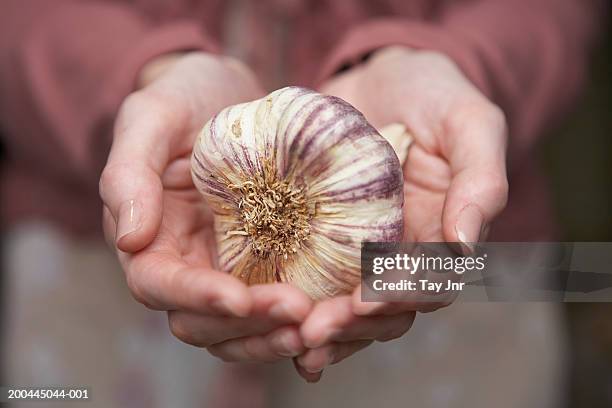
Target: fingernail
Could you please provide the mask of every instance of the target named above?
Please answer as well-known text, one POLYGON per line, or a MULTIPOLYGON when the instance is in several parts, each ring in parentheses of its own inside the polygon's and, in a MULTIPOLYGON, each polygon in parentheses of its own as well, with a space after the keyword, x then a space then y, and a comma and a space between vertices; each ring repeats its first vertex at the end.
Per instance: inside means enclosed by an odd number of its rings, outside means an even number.
POLYGON ((140 228, 142 221, 141 216, 142 218, 141 208, 138 202, 134 200, 128 200, 120 205, 119 210, 118 220, 116 234, 116 240, 117 242, 124 237, 140 228))
POLYGON ((305 380, 309 383, 315 383, 319 382, 322 376, 323 372, 324 371, 321 371, 317 373, 320 375, 312 377, 311 377, 305 380))
POLYGON ((481 212, 476 205, 470 204, 463 209, 459 215, 457 222, 455 226, 455 231, 461 247, 462 251, 465 256, 474 255, 474 244, 480 241, 481 232, 483 229, 484 218, 481 212))
POLYGON ((285 357, 294 357, 299 355, 301 351, 299 345, 295 345, 294 338, 290 333, 284 333, 279 336, 278 341, 280 345, 278 354, 285 357))
POLYGON ((335 358, 335 354, 332 352, 330 352, 327 357, 327 359, 325 363, 320 367, 312 368, 308 368, 304 367, 306 371, 312 374, 321 372, 327 367, 334 363, 335 358))
POLYGON ((282 320, 299 321, 299 318, 292 313, 292 311, 283 303, 278 303, 270 308, 268 312, 270 317, 277 320, 282 320))

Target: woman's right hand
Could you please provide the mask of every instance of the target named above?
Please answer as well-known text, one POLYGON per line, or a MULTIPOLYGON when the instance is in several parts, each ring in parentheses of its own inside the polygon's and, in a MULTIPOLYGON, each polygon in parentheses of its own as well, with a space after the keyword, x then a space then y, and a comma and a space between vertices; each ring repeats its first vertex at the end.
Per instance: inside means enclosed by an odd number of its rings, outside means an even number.
POLYGON ((198 131, 208 119, 226 106, 258 98, 263 94, 253 75, 245 66, 233 59, 201 53, 191 53, 155 62, 142 71, 144 87, 126 98, 117 117, 112 148, 100 181, 100 192, 104 205, 103 220, 106 238, 117 251, 130 291, 137 300, 151 309, 167 311, 171 332, 185 343, 207 348, 213 354, 227 361, 271 361, 300 354, 304 349, 297 327, 306 317, 312 306, 311 300, 301 291, 286 285, 267 285, 248 287, 236 278, 214 269, 216 255, 212 215, 205 207, 191 180, 190 167, 190 154, 198 131))

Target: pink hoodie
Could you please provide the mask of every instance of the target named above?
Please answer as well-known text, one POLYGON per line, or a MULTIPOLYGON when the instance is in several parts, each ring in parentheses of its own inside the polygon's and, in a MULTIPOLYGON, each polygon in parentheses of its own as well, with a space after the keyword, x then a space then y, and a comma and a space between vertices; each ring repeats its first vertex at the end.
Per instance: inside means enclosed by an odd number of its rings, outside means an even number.
POLYGON ((344 66, 359 60, 364 54, 381 47, 395 44, 440 51, 453 58, 469 78, 506 113, 510 129, 509 175, 511 187, 509 205, 492 229, 492 239, 550 239, 553 229, 543 181, 530 154, 537 138, 547 125, 568 111, 583 84, 589 48, 595 36, 600 4, 593 0, 314 0, 310 1, 290 0, 224 1, 216 0, 116 0, 112 1, 40 0, 3 0, 0 16, 0 118, 5 154, 0 181, 3 223, 39 216, 56 221, 76 232, 99 232, 100 206, 96 184, 111 142, 113 118, 122 100, 133 90, 138 70, 153 57, 172 51, 197 50, 232 53, 246 61, 270 89, 289 84, 315 86, 344 66))

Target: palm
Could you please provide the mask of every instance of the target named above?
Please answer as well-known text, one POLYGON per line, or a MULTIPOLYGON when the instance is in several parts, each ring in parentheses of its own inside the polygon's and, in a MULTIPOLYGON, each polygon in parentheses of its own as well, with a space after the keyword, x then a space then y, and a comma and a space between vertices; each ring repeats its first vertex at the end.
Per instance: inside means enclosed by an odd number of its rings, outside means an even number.
POLYGON ((146 146, 144 161, 150 161, 161 167, 145 181, 142 173, 137 177, 143 185, 143 196, 153 197, 152 186, 162 184, 162 214, 160 228, 154 239, 138 256, 144 264, 159 262, 162 255, 189 266, 215 267, 215 253, 212 214, 205 209, 201 196, 196 190, 191 179, 190 166, 191 149, 198 132, 207 120, 216 112, 224 107, 259 95, 260 91, 253 78, 241 67, 227 68, 222 61, 206 55, 186 56, 145 89, 132 95, 124 105, 118 119, 118 129, 126 131, 138 127, 144 139, 139 146, 146 146), (152 143, 154 136, 161 139, 152 143), (230 88, 223 84, 231 84, 230 88))
POLYGON ((180 260, 189 266, 208 268, 214 267, 214 263, 216 247, 214 237, 212 216, 210 212, 205 209, 199 193, 193 187, 185 190, 164 190, 164 205, 162 223, 158 234, 150 246, 142 252, 147 253, 162 253, 180 260))
MULTIPOLYGON (((322 87, 321 91, 344 99, 360 110, 371 124, 379 129, 391 124, 399 123, 407 126, 414 139, 404 166, 404 202, 405 240, 421 242, 453 242, 458 240, 463 244, 462 249, 469 249, 467 243, 479 241, 482 228, 504 207, 507 194, 507 182, 505 176, 505 123, 501 111, 484 98, 451 60, 441 54, 389 47, 375 53, 369 61, 331 79, 322 87)), ((391 326, 397 330, 391 338, 399 337, 409 328, 414 316, 414 310, 429 311, 448 305, 450 299, 439 302, 362 302, 358 288, 351 299, 342 297, 319 303, 301 329, 307 345, 316 339, 315 346, 328 341, 344 342, 361 338, 353 334, 368 332, 367 338, 381 340, 389 339, 376 332, 381 329, 388 331, 391 326), (381 320, 390 317, 401 319, 393 322, 381 320), (350 310, 352 314, 342 315, 342 310, 350 310), (338 307, 343 302, 351 306, 338 307)), ((308 352, 299 358, 299 367, 321 368, 315 361, 323 359, 316 354, 331 344, 308 352)), ((337 362, 368 344, 353 342, 353 346, 337 344, 333 362, 337 362), (340 347, 347 351, 338 358, 337 354, 340 347)), ((299 371, 307 379, 309 374, 299 371)))
POLYGON ((159 230, 152 242, 144 249, 132 254, 123 252, 118 255, 127 271, 131 270, 139 272, 128 273, 128 282, 141 282, 140 286, 134 284, 131 288, 135 297, 144 304, 154 309, 167 310, 164 301, 151 303, 144 293, 151 290, 144 282, 167 282, 162 285, 172 286, 173 277, 177 277, 188 269, 197 270, 203 273, 214 270, 216 255, 216 246, 214 236, 212 215, 206 208, 194 186, 183 188, 174 188, 164 187, 163 196, 162 220, 159 230))
POLYGON ((404 167, 404 214, 405 230, 404 237, 407 241, 416 242, 443 242, 442 215, 447 191, 451 181, 451 175, 448 163, 439 157, 429 153, 419 145, 418 139, 410 150, 407 161, 404 167))
POLYGON ((171 133, 167 136, 174 140, 168 153, 170 160, 161 174, 162 191, 162 213, 160 229, 150 245, 135 255, 145 268, 165 263, 181 264, 185 267, 201 267, 209 270, 215 266, 216 250, 213 227, 213 216, 204 203, 200 194, 195 188, 191 179, 190 166, 191 147, 201 124, 204 120, 196 115, 185 115, 189 110, 176 101, 163 110, 148 112, 153 117, 165 117, 178 128, 185 129, 181 132, 171 133))

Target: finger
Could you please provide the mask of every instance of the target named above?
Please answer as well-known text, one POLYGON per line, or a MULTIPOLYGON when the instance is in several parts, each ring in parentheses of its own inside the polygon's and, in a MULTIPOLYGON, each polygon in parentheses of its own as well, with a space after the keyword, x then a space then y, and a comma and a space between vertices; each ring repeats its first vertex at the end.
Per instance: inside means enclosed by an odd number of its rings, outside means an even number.
POLYGON ((310 348, 316 348, 332 341, 347 342, 357 340, 375 340, 386 341, 400 337, 412 326, 415 316, 415 312, 405 312, 389 316, 381 316, 361 317, 352 313, 352 299, 348 297, 342 297, 319 303, 315 307, 301 327, 300 332, 306 346, 310 348))
POLYGON ((125 164, 121 163, 109 163, 103 172, 100 182, 100 190, 101 196, 106 206, 115 220, 115 230, 109 233, 110 238, 120 250, 128 252, 135 252, 147 246, 153 239, 159 228, 161 222, 162 204, 162 187, 158 176, 149 168, 138 163, 125 164))
POLYGON ((309 348, 315 348, 321 346, 340 331, 340 329, 357 317, 352 313, 351 306, 351 298, 348 296, 342 296, 323 301, 316 304, 300 328, 300 332, 305 345, 309 348))
POLYGON ((352 297, 351 295, 352 310, 356 315, 363 316, 385 314, 384 311, 389 305, 389 302, 376 301, 372 301, 364 302, 362 299, 362 285, 360 284, 353 292, 352 297))
POLYGON ((352 300, 348 298, 343 301, 317 305, 302 326, 300 332, 306 346, 310 348, 316 348, 332 341, 339 341, 344 342, 358 340, 375 340, 386 341, 400 337, 412 327, 415 317, 415 312, 405 312, 388 316, 379 316, 361 317, 352 313, 352 300))
POLYGON ((260 317, 267 317, 277 322, 288 323, 300 323, 307 317, 313 306, 313 302, 303 291, 288 284, 282 284, 273 284, 257 285, 249 287, 249 290, 253 299, 253 304, 252 315, 260 317))
POLYGON ((208 268, 188 266, 181 260, 172 255, 160 252, 152 252, 146 251, 134 255, 128 263, 126 269, 127 284, 136 299, 150 308, 158 310, 183 310, 207 314, 219 314, 229 316, 245 317, 249 315, 252 305, 252 297, 247 287, 235 277, 208 268))
POLYGON ((506 151, 506 128, 503 113, 497 108, 488 103, 479 103, 471 105, 467 104, 447 119, 445 129, 447 142, 443 146, 444 154, 449 160, 452 173, 452 180, 447 195, 442 218, 444 238, 450 242, 459 242, 465 255, 473 253, 475 243, 483 238, 490 222, 506 205, 508 190, 505 159, 506 151))
POLYGON ((413 301, 381 302, 373 301, 363 301, 361 295, 361 285, 353 292, 352 299, 352 307, 353 313, 359 316, 389 316, 413 311, 425 313, 434 311, 447 306, 452 302, 449 301, 437 302, 425 300, 421 302, 417 300, 413 301))
POLYGON ((311 383, 317 383, 321 379, 323 371, 315 372, 316 373, 311 373, 307 371, 298 363, 297 358, 293 358, 293 364, 296 371, 306 382, 311 383))
POLYGON ((186 343, 200 347, 205 347, 231 339, 263 335, 279 327, 294 323, 301 323, 308 313, 312 302, 304 293, 295 288, 282 284, 276 285, 262 285, 249 288, 252 296, 252 306, 250 315, 245 318, 218 316, 214 315, 210 316, 199 313, 180 311, 169 311, 168 316, 170 329, 175 336, 186 343))
POLYGON ((176 311, 168 311, 168 321, 170 330, 175 337, 188 344, 198 347, 206 347, 235 338, 257 336, 268 332, 278 326, 271 321, 252 318, 241 318, 198 314, 190 312, 176 311))
POLYGON ((273 362, 284 358, 296 356, 303 352, 305 348, 300 339, 297 327, 282 327, 264 336, 257 336, 235 339, 216 344, 208 347, 209 352, 213 355, 227 362, 245 361, 258 362, 273 362))
POLYGON ((297 358, 297 363, 308 373, 312 374, 321 372, 327 366, 338 363, 355 353, 363 349, 371 344, 373 340, 361 340, 357 341, 336 343, 329 344, 321 347, 309 350, 297 358))
POLYGON ((153 239, 159 228, 162 211, 162 184, 160 176, 168 162, 173 135, 181 132, 181 119, 168 114, 167 107, 141 91, 129 96, 122 106, 115 126, 113 144, 108 160, 100 180, 100 196, 116 221, 115 241, 118 248, 127 252, 135 252, 147 246, 153 239))
POLYGON ((389 316, 374 316, 366 318, 357 318, 352 322, 342 329, 335 335, 327 339, 327 341, 335 341, 344 342, 360 340, 375 340, 384 342, 399 338, 403 335, 411 328, 417 312, 405 312, 389 316))
POLYGON ((251 316, 244 318, 231 317, 212 315, 203 315, 190 312, 176 311, 169 311, 168 316, 169 326, 172 333, 183 342, 200 347, 206 347, 229 340, 246 337, 260 336, 268 333, 282 325, 290 324, 292 322, 283 322, 275 321, 271 319, 251 316))
POLYGON ((355 300, 353 304, 354 313, 359 316, 389 316, 412 312, 429 313, 450 305, 453 302, 447 301, 410 301, 388 302, 363 302, 360 300, 355 300))

